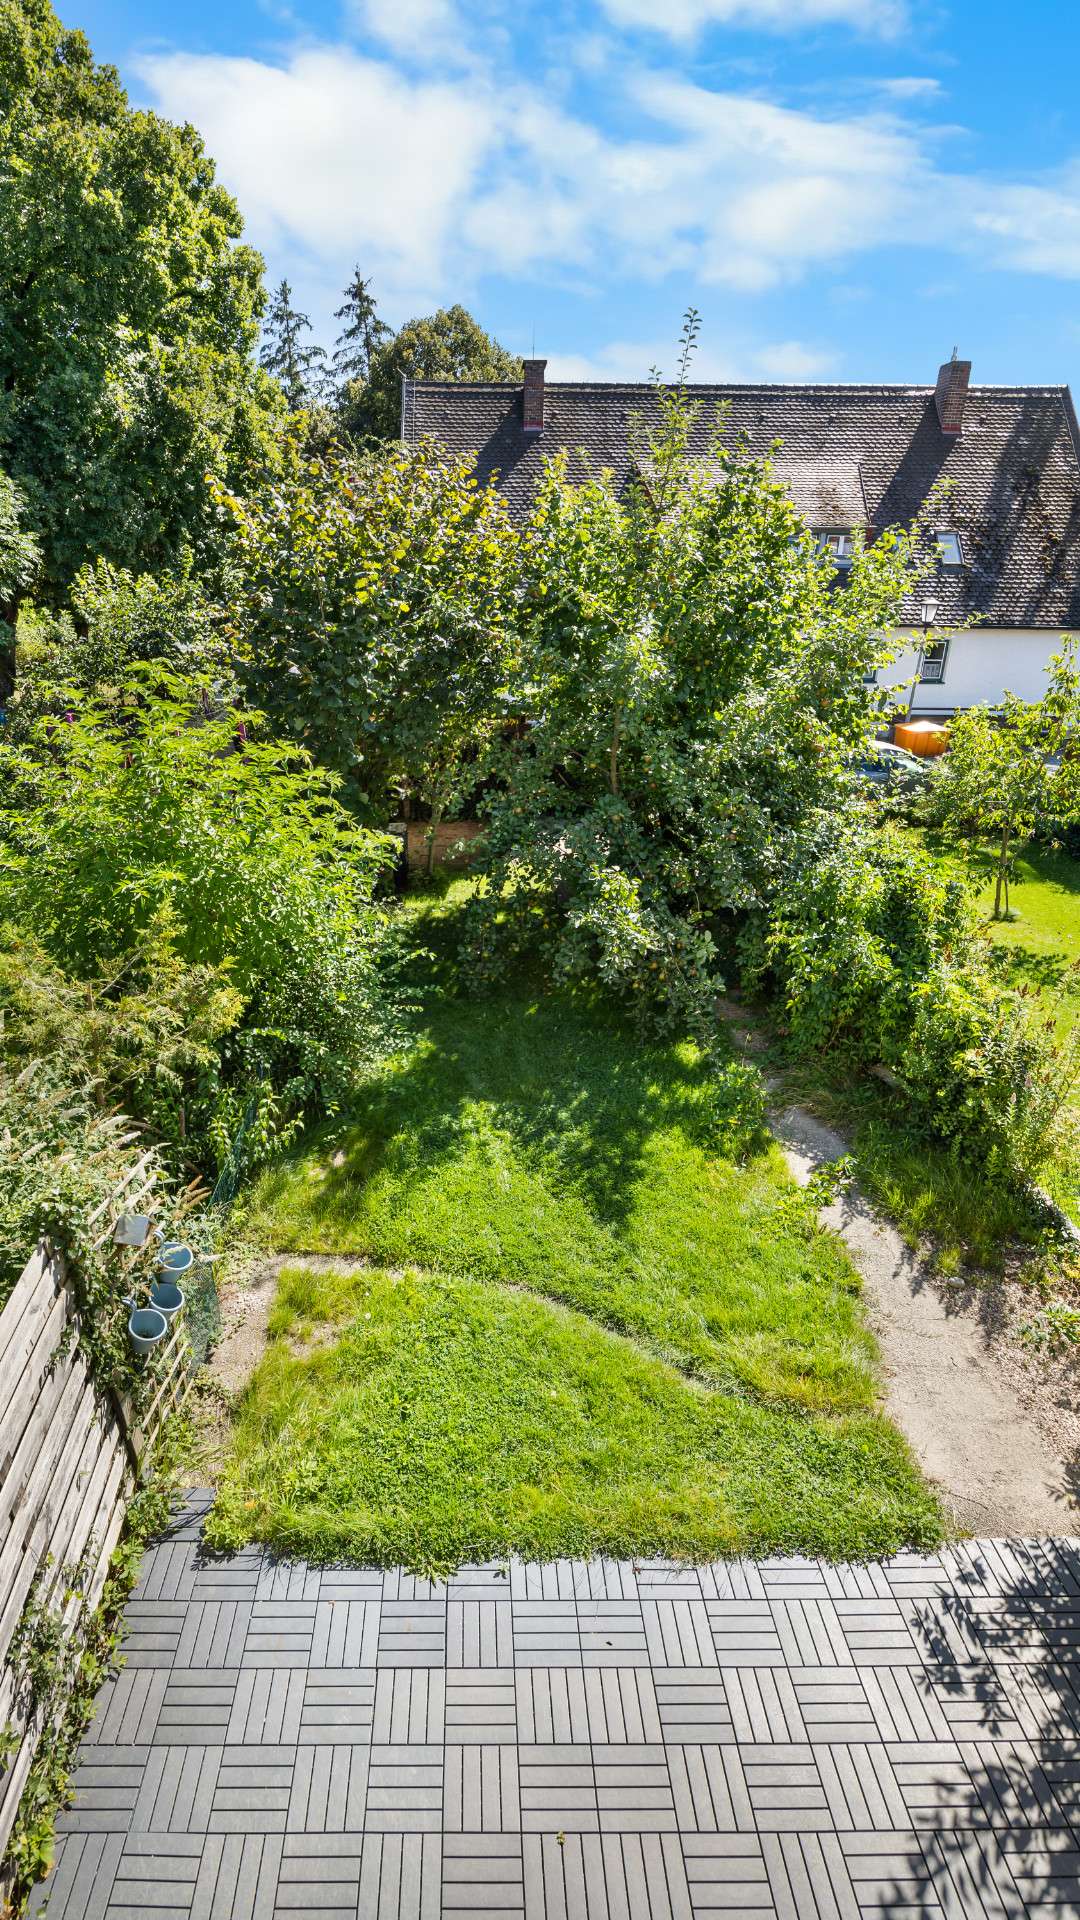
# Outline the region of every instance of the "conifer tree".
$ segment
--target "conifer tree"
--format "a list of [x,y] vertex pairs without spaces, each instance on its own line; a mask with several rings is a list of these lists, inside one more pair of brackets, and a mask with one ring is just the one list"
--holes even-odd
[[354,380],[367,381],[372,360],[382,343],[392,337],[392,329],[379,317],[370,279],[362,278],[358,265],[345,292],[342,307],[336,310],[335,318],[345,323],[338,338],[333,358],[334,373],[341,388]]
[[313,343],[305,343],[304,336],[311,333],[311,320],[293,306],[291,286],[284,278],[272,295],[264,327],[264,342],[259,364],[279,381],[291,412],[313,404],[325,361],[324,349]]

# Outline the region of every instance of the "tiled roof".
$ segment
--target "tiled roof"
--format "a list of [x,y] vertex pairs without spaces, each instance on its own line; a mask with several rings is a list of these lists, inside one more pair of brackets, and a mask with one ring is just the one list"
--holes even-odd
[[[705,453],[719,406],[724,405],[725,434],[759,456],[781,441],[776,468],[811,526],[909,525],[939,479],[953,483],[943,520],[961,533],[966,562],[962,570],[943,569],[928,590],[939,600],[939,625],[978,615],[981,623],[1000,627],[1080,628],[1080,435],[1066,387],[970,387],[961,435],[949,438],[940,431],[932,387],[811,385],[694,386],[701,407],[695,429],[696,451]],[[431,434],[451,451],[475,453],[479,478],[494,477],[516,516],[527,510],[546,456],[566,448],[572,479],[610,467],[620,488],[631,475],[633,420],[655,418],[657,402],[652,386],[547,382],[543,433],[523,433],[519,386],[414,382],[405,388],[404,427],[407,440]],[[918,605],[905,608],[905,619],[918,623]]]

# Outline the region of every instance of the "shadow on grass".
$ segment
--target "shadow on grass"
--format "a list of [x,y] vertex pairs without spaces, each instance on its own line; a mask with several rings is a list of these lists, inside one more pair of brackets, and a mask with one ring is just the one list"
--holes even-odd
[[1042,952],[1018,943],[998,947],[995,954],[995,970],[1002,981],[1011,986],[1030,985],[1040,990],[1055,990],[1070,984],[1073,992],[1080,992],[1080,983],[1076,979],[1073,960],[1065,952]]
[[557,1189],[575,1191],[602,1225],[621,1230],[632,1209],[648,1143],[657,1133],[677,1128],[690,1144],[713,1151],[735,1088],[689,1044],[648,1041],[598,993],[546,990],[539,976],[522,967],[507,984],[476,999],[467,992],[459,960],[460,917],[435,897],[412,910],[414,946],[401,971],[413,1004],[405,1047],[392,1069],[380,1069],[333,1127],[307,1138],[301,1154],[326,1155],[325,1172],[306,1203],[314,1222],[348,1209],[350,1193],[385,1169],[399,1178],[432,1171],[456,1158],[481,1109],[487,1129],[506,1135],[522,1158]]

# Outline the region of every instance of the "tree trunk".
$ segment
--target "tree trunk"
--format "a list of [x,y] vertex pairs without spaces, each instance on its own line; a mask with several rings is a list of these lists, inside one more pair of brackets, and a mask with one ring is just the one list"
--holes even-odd
[[623,711],[621,702],[615,709],[610,755],[610,788],[613,795],[618,796],[620,790],[619,785],[618,762]]
[[435,837],[442,819],[443,809],[442,802],[434,801],[432,805],[430,821],[427,836],[427,848],[426,875],[430,878],[433,873]]
[[1006,916],[1009,910],[1008,877],[1008,860],[1010,837],[1010,828],[1006,825],[1002,830],[1002,836],[999,850],[993,918],[998,919],[1002,917],[1001,912],[1002,899],[1004,894]]

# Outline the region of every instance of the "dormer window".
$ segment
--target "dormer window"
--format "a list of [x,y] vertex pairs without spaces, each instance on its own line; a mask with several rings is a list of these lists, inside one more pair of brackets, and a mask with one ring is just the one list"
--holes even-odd
[[960,535],[957,531],[939,529],[936,534],[938,560],[944,567],[961,567],[964,563],[964,559]]
[[830,557],[837,567],[850,567],[854,557],[854,539],[850,530],[826,530],[818,529],[814,531],[818,554]]

